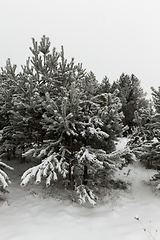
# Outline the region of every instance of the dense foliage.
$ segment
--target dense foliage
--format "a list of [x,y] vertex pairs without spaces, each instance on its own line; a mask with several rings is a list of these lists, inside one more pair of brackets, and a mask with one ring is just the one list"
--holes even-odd
[[[132,137],[129,143],[130,146],[137,157],[147,168],[151,168],[159,171],[160,170],[160,86],[157,91],[153,87],[152,90],[153,102],[151,102],[147,109],[143,108],[138,114],[136,111],[134,120],[137,124],[137,127],[135,127]],[[155,175],[150,179],[156,181],[158,180],[159,182],[160,177],[160,173],[159,172]],[[160,185],[158,185],[158,189],[160,189]]]
[[123,107],[122,101],[119,96],[121,90],[110,86],[109,80],[105,77],[100,86],[93,72],[88,73],[83,69],[82,64],[75,64],[74,59],[69,62],[65,59],[63,46],[59,54],[54,47],[50,52],[50,43],[49,38],[43,36],[39,43],[32,39],[33,46],[30,49],[33,56],[26,61],[26,65],[22,67],[22,72],[16,74],[16,65],[12,65],[8,58],[6,66],[2,71],[0,82],[0,96],[1,101],[0,112],[0,126],[2,130],[1,149],[0,147],[1,156],[5,155],[9,160],[18,156],[22,163],[26,159],[34,159],[35,166],[29,169],[23,174],[21,186],[26,186],[33,178],[36,184],[40,183],[44,179],[47,187],[54,182],[60,183],[69,190],[75,190],[81,204],[88,201],[92,204],[96,203],[101,187],[108,187],[111,183],[112,174],[117,168],[121,168],[125,163],[125,155],[127,160],[133,158],[129,149],[125,149],[125,152],[115,152],[115,142],[116,138],[122,136],[123,130],[123,121],[124,115],[122,111]]
[[146,93],[144,93],[142,88],[140,84],[140,80],[134,75],[132,74],[131,76],[124,74],[122,74],[119,79],[120,80],[115,81],[112,86],[112,92],[116,87],[119,91],[119,95],[117,96],[120,98],[122,106],[122,110],[125,117],[124,116],[123,122],[125,126],[128,126],[128,133],[132,133],[132,130],[135,125],[136,125],[134,121],[134,115],[136,111],[138,112],[142,109],[140,108],[144,108],[148,107],[148,100],[146,100],[145,95],[146,97]]

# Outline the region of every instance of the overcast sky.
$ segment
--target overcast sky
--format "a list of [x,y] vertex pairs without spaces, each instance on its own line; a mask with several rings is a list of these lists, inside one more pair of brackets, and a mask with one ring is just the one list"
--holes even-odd
[[73,56],[76,63],[81,62],[88,72],[92,70],[100,82],[105,75],[109,78],[111,82],[118,79],[122,73],[131,75],[132,73],[138,77],[144,90],[150,93],[150,86],[160,86],[160,0],[42,0],[2,0],[0,7],[0,67],[4,67],[7,57],[11,59],[12,63],[17,64],[20,70],[20,66],[25,64],[26,60],[30,55],[29,47],[32,46],[31,38],[34,37],[38,42],[44,34],[49,37],[53,47],[59,52],[62,44],[64,46],[66,59],[70,60]]

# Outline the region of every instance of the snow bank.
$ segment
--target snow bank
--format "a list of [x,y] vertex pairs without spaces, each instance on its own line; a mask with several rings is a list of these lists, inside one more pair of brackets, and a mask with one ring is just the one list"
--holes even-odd
[[127,191],[117,190],[113,190],[110,194],[105,196],[101,203],[100,203],[94,208],[88,208],[80,206],[70,200],[65,200],[65,192],[64,194],[64,198],[59,199],[58,192],[56,188],[45,189],[41,186],[35,186],[31,184],[24,189],[19,186],[21,173],[25,170],[20,168],[23,165],[15,166],[15,171],[12,172],[11,179],[13,183],[9,187],[10,193],[6,196],[8,200],[0,203],[0,240],[55,240],[83,240],[98,240],[96,239],[105,240],[133,240],[160,239],[160,227],[159,223],[160,215],[160,197],[149,180],[154,171],[145,169],[137,163],[130,165],[117,173],[116,177],[133,183]]

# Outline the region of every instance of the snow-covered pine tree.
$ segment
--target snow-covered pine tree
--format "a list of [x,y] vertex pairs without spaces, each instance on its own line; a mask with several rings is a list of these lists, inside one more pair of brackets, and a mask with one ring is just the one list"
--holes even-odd
[[111,85],[107,76],[105,76],[102,80],[101,85],[100,83],[98,92],[101,93],[111,93]]
[[137,127],[135,127],[135,131],[134,129],[132,136],[142,138],[142,140],[149,140],[154,138],[153,129],[153,124],[152,126],[153,119],[155,112],[153,108],[153,103],[151,100],[147,108],[143,108],[143,107],[138,110],[140,111],[135,111],[135,117],[133,121],[134,121]]
[[2,161],[2,157],[3,149],[6,153],[4,157],[10,159],[10,151],[11,147],[13,149],[14,144],[13,141],[10,141],[10,133],[9,136],[5,138],[5,143],[3,147],[2,141],[3,143],[2,139],[8,128],[8,130],[12,128],[10,120],[11,118],[11,112],[13,108],[12,99],[12,95],[14,94],[15,90],[12,85],[10,80],[10,76],[15,77],[16,66],[15,65],[12,67],[9,59],[8,59],[6,68],[8,68],[8,75],[6,75],[6,70],[5,72],[2,68],[2,73],[0,76],[0,123],[1,121],[0,126],[1,135],[0,140],[2,145],[0,148],[0,199],[3,199],[3,193],[8,192],[7,188],[8,186],[11,182],[7,174],[4,170],[5,169],[14,170],[14,169]]
[[83,80],[83,87],[84,97],[87,99],[89,99],[94,96],[98,94],[99,85],[95,75],[91,70],[89,73],[85,74],[85,78]]
[[[37,183],[41,182],[42,177],[46,178],[46,186],[50,185],[53,180],[63,180],[68,188],[74,187],[79,195],[81,202],[86,201],[90,201],[90,203],[95,203],[96,199],[93,190],[96,192],[101,185],[101,183],[109,181],[110,175],[115,168],[121,166],[122,161],[120,156],[114,158],[102,149],[106,147],[104,143],[109,138],[108,134],[102,130],[103,123],[100,117],[100,104],[97,103],[97,98],[94,103],[92,98],[90,101],[80,101],[78,92],[73,83],[72,84],[70,90],[61,103],[61,109],[56,107],[56,103],[51,100],[48,95],[47,103],[48,109],[43,116],[43,123],[46,130],[46,138],[40,148],[34,148],[25,153],[24,156],[32,153],[36,154],[37,158],[42,159],[42,163],[26,171],[22,177],[22,185],[26,185],[32,177],[35,177]],[[106,179],[103,178],[105,174]]]
[[[58,58],[56,58],[56,64],[52,65],[52,57],[47,57],[48,51],[45,56],[48,60],[47,64],[48,68],[55,67],[52,71],[47,70],[41,71],[43,64],[47,62],[42,60],[43,58],[38,59],[38,45],[33,39],[34,51],[31,52],[35,55],[31,62],[33,66],[25,68],[26,80],[32,78],[34,71],[39,78],[33,77],[36,79],[35,84],[42,79],[40,87],[36,85],[33,89],[37,91],[38,97],[40,89],[45,93],[41,95],[43,112],[41,116],[40,124],[45,134],[43,140],[40,144],[28,149],[22,156],[33,155],[42,161],[40,164],[26,171],[22,177],[22,186],[28,184],[31,178],[35,178],[35,183],[39,184],[44,177],[46,180],[46,186],[50,185],[53,181],[62,181],[68,189],[75,189],[81,202],[88,201],[94,205],[96,201],[95,193],[101,185],[104,180],[104,171],[107,183],[109,180],[111,172],[121,165],[122,161],[119,154],[114,154],[115,157],[108,153],[112,151],[114,147],[106,148],[111,138],[113,143],[114,136],[120,131],[122,115],[119,110],[121,106],[116,94],[104,94],[96,95],[93,87],[96,83],[95,79],[92,74],[87,75],[81,64],[75,65],[73,58],[69,64],[64,56],[64,50],[62,48]],[[47,44],[47,40],[43,39],[43,48]],[[37,64],[34,63],[36,59]]]
[[160,169],[160,132],[160,87],[158,87],[158,90],[157,90],[152,87],[152,95],[153,99],[154,107],[155,110],[153,115],[151,119],[151,123],[149,124],[150,128],[150,136],[152,136],[152,138],[151,145],[149,141],[150,147],[150,148],[148,152],[148,157],[149,167],[152,168],[156,169]]
[[[6,78],[2,87],[2,94],[4,101],[4,105],[3,103],[2,108],[7,117],[6,125],[3,127],[1,144],[1,153],[3,152],[7,152],[9,160],[10,159],[14,157],[17,151],[17,148],[21,146],[26,142],[27,142],[27,137],[29,134],[29,129],[24,122],[25,116],[26,113],[24,105],[22,104],[23,100],[23,96],[25,92],[25,87],[20,80],[20,76],[18,73],[16,76],[15,71],[16,69],[14,65],[12,67],[10,60],[7,60],[7,64],[6,65],[5,70],[3,70],[3,74],[5,74]],[[25,98],[28,99],[28,95],[26,93]]]
[[149,167],[153,168],[158,170],[158,172],[151,177],[151,181],[156,181],[157,183],[157,190],[160,190],[160,152],[160,88],[159,86],[157,91],[153,86],[151,89],[152,90],[152,94],[155,111],[152,121],[152,133],[154,137],[150,145],[150,153],[148,150],[149,159],[149,163],[150,163]]
[[49,50],[50,45],[50,41],[47,37],[43,36],[39,44],[32,38],[33,48],[30,48],[33,56],[27,60],[26,65],[22,67],[22,72],[16,75],[15,73],[16,67],[14,64],[12,67],[10,60],[8,60],[5,69],[2,69],[3,76],[5,77],[1,86],[1,93],[3,101],[1,112],[2,112],[1,116],[7,116],[6,124],[3,129],[2,150],[9,149],[14,149],[14,154],[19,153],[27,147],[29,147],[33,144],[40,144],[43,140],[45,133],[42,127],[41,122],[42,116],[44,112],[43,101],[47,92],[54,94],[53,89],[53,79],[57,74],[57,63],[59,55],[54,48],[51,54]]
[[133,149],[133,151],[140,160],[140,161],[144,163],[147,168],[149,168],[160,169],[160,160],[159,162],[160,154],[160,142],[159,144],[160,138],[160,115],[159,101],[160,93],[159,95],[160,87],[158,91],[156,91],[153,87],[152,90],[154,109],[151,101],[148,107],[149,108],[142,108],[138,111],[140,112],[135,112],[135,117],[134,121],[136,122],[136,127],[135,127],[133,132],[132,137],[129,143],[131,148]]
[[135,111],[140,111],[138,110],[142,107],[145,107],[145,109],[148,105],[148,101],[145,99],[146,93],[144,93],[142,88],[141,87],[139,79],[133,74],[130,76],[123,73],[120,77],[120,79],[113,83],[114,87],[112,87],[112,89],[117,87],[119,91],[119,95],[118,95],[121,101],[122,105],[122,110],[124,114],[125,117],[123,121],[125,126],[127,125],[129,128],[129,133],[132,133],[132,129],[135,125],[135,122],[133,122],[134,116]]
[[15,82],[18,76],[16,73],[16,65],[12,65],[10,61],[10,59],[8,59],[6,63],[6,65],[5,69],[2,69],[2,72],[0,80],[1,81],[0,88],[1,104],[0,108],[1,122],[1,131],[3,128],[2,135],[0,151],[0,154],[5,153],[6,153],[6,157],[10,160],[11,156],[13,155],[16,144],[15,143],[13,135],[14,135],[16,130],[13,125],[13,114],[14,110],[13,97],[15,93],[16,95],[16,87],[13,83],[14,80]]
[[39,44],[32,38],[33,48],[30,48],[33,56],[26,61],[26,66],[22,66],[23,72],[19,76],[18,87],[19,91],[19,96],[15,100],[17,106],[21,106],[22,110],[23,122],[26,127],[27,127],[28,131],[28,137],[29,141],[38,144],[42,142],[45,135],[45,131],[42,128],[41,122],[43,114],[45,110],[43,106],[43,101],[49,91],[52,95],[54,94],[53,89],[53,80],[57,72],[57,63],[59,56],[55,49],[50,54],[50,43],[49,38],[43,36]]

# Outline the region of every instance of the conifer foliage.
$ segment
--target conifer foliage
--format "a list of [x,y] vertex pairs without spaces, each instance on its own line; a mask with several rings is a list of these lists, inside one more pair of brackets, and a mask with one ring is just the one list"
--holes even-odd
[[110,180],[113,171],[124,164],[124,153],[110,153],[115,150],[114,140],[121,135],[123,126],[122,121],[123,115],[121,111],[121,105],[117,91],[110,93],[98,93],[98,83],[93,73],[87,74],[80,64],[75,64],[73,59],[69,62],[65,58],[63,46],[59,54],[54,47],[50,53],[50,43],[49,38],[43,36],[39,43],[32,39],[33,46],[31,49],[32,57],[27,60],[26,65],[22,67],[23,71],[16,75],[15,72],[16,67],[8,61],[3,73],[7,77],[1,81],[5,86],[1,92],[4,100],[1,108],[2,116],[7,119],[7,123],[3,128],[2,146],[9,151],[16,153],[21,149],[23,158],[30,157],[34,158],[37,164],[23,173],[21,185],[26,186],[33,178],[38,185],[44,178],[47,187],[54,182],[61,182],[68,189],[75,190],[81,204],[87,201],[94,205],[97,200],[97,196],[100,186],[107,186]]
[[117,81],[113,83],[112,88],[112,92],[114,88],[118,88],[119,92],[119,95],[118,95],[121,100],[122,106],[122,110],[125,116],[123,120],[125,126],[127,125],[129,128],[129,133],[132,133],[132,128],[136,125],[134,121],[133,122],[135,112],[138,111],[138,113],[140,109],[144,107],[144,108],[148,107],[148,102],[145,98],[145,94],[146,95],[140,85],[140,80],[133,74],[130,76],[123,73]]
[[148,168],[160,169],[160,160],[159,162],[160,156],[160,108],[159,104],[160,100],[160,89],[159,87],[158,91],[153,88],[152,87],[153,104],[151,101],[147,109],[143,108],[142,107],[141,111],[135,113],[135,117],[134,121],[136,122],[137,126],[134,130],[133,133],[132,138],[130,142],[131,147],[137,156],[145,165]]
[[13,168],[6,164],[1,161],[0,162],[0,197],[1,197],[3,193],[8,192],[7,188],[8,186],[11,182],[8,176],[4,170],[4,168],[11,170],[15,170]]
[[146,166],[147,168],[151,168],[157,170],[158,172],[152,176],[150,180],[152,181],[156,181],[157,183],[157,190],[160,190],[160,171],[159,173],[160,167],[160,87],[158,87],[158,90],[152,87],[152,92],[153,102],[154,108],[150,106],[148,113],[145,109],[143,112],[141,119],[145,119],[145,124],[141,124],[141,129],[143,129],[143,136],[144,136],[143,140],[139,146],[134,146],[134,150],[137,155],[140,159]]

